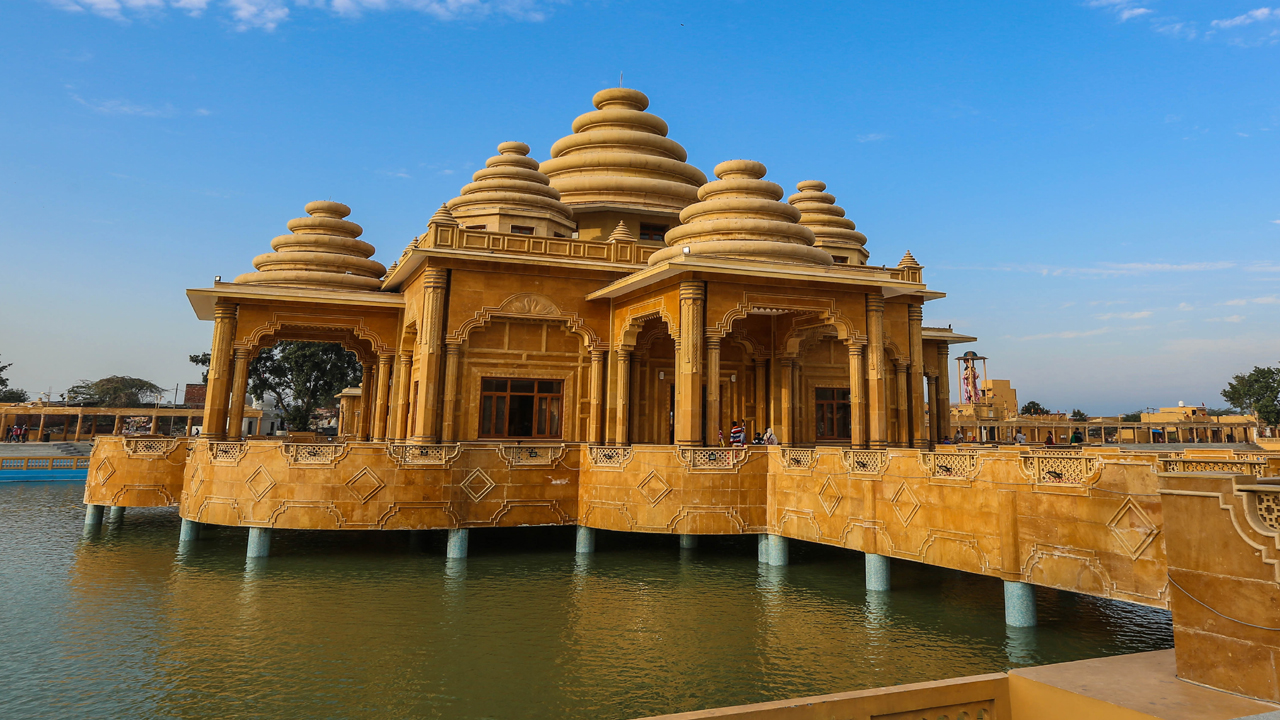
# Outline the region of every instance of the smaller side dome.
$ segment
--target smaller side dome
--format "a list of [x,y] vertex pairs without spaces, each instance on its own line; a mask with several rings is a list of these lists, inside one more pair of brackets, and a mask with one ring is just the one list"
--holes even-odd
[[325,289],[360,290],[379,290],[386,269],[382,264],[369,259],[376,251],[373,245],[357,239],[364,230],[357,224],[344,219],[351,213],[349,206],[331,201],[314,201],[304,207],[309,216],[291,220],[286,224],[292,234],[278,236],[270,242],[274,252],[257,256],[253,261],[256,272],[239,275],[234,282],[245,284],[260,284]]
[[534,228],[537,234],[547,235],[558,234],[566,236],[574,230],[571,208],[560,201],[560,193],[551,186],[548,177],[539,171],[539,162],[528,156],[529,146],[520,142],[505,142],[498,145],[499,154],[488,159],[485,168],[474,173],[472,182],[462,187],[458,196],[445,203],[445,208],[457,224],[467,227],[483,226],[486,231],[512,233],[512,226]]
[[635,242],[635,237],[630,230],[624,221],[620,221],[608,238],[608,242]]
[[763,179],[767,168],[761,163],[749,160],[731,160],[718,164],[714,171],[718,180],[703,185],[698,191],[699,202],[684,209],[680,215],[682,224],[665,233],[668,247],[653,254],[649,261],[652,266],[682,254],[726,257],[788,263],[830,265],[834,262],[828,253],[812,246],[815,240],[814,231],[798,223],[802,212],[780,201],[784,194],[780,185]]
[[815,236],[814,245],[835,254],[850,257],[850,264],[864,265],[870,254],[865,250],[866,236],[856,230],[855,222],[845,217],[845,209],[835,204],[835,196],[826,192],[826,184],[820,181],[808,180],[797,184],[798,192],[788,197],[788,203],[802,212],[799,223],[811,229]]
[[899,267],[915,267],[917,268],[922,267],[908,249],[898,264]]
[[428,225],[440,225],[457,226],[458,222],[449,210],[446,204],[442,204],[440,208],[429,218]]

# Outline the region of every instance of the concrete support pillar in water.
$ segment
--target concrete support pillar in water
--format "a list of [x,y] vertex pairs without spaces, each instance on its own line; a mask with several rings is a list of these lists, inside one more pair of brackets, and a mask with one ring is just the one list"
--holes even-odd
[[885,592],[890,591],[890,557],[878,554],[866,553],[865,560],[866,590],[870,591]]
[[687,534],[682,534],[679,536],[680,540],[680,547],[683,549],[693,549],[697,547],[698,539],[697,535]]
[[1004,581],[1005,612],[1006,624],[1013,627],[1034,627],[1037,623],[1037,618],[1034,586],[1030,584],[1016,581]]
[[784,566],[788,564],[788,551],[787,538],[780,536],[764,534],[759,536],[758,555],[758,562],[772,566]]
[[594,552],[595,544],[595,531],[593,528],[578,526],[576,529],[576,538],[575,549],[577,554],[590,554]]
[[179,544],[185,544],[193,542],[199,539],[200,535],[201,524],[195,521],[189,520],[184,518],[181,522]]
[[113,523],[119,523],[123,520],[125,512],[125,507],[121,506],[111,506],[109,515],[108,522]]
[[264,558],[269,556],[270,552],[272,529],[255,527],[249,529],[248,543],[246,557],[249,558]]
[[86,506],[85,526],[90,527],[100,526],[103,520],[104,506],[91,504]]
[[455,559],[466,558],[468,553],[468,529],[449,529],[447,537],[446,557],[450,559]]

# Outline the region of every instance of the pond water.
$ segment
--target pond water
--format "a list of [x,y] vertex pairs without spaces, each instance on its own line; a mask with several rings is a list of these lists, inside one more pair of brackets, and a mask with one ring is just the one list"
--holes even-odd
[[793,542],[785,569],[757,565],[755,537],[703,538],[697,550],[679,550],[677,538],[599,532],[596,553],[584,560],[573,555],[573,527],[472,531],[468,560],[445,561],[442,534],[416,549],[404,532],[275,532],[271,558],[245,565],[246,530],[223,528],[210,533],[183,556],[177,553],[178,519],[175,509],[130,509],[122,524],[84,536],[81,483],[4,483],[0,493],[0,718],[626,718],[991,672],[1016,667],[1173,647],[1168,612],[1042,589],[1038,591],[1039,627],[1025,630],[1005,628],[1000,581],[894,560],[892,593],[866,593],[860,553]]

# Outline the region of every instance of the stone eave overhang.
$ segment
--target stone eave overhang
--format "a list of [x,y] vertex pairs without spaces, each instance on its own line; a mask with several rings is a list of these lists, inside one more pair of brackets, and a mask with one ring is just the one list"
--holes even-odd
[[957,333],[949,328],[938,328],[922,327],[922,340],[941,341],[950,344],[956,344],[972,342],[976,342],[977,338],[973,336],[969,336]]
[[213,321],[215,303],[223,299],[270,303],[293,302],[356,306],[397,311],[403,309],[405,304],[403,295],[391,292],[352,290],[329,290],[258,284],[247,284],[216,282],[212,288],[188,289],[186,294],[193,309],[200,320]]
[[482,261],[492,263],[507,263],[519,265],[577,269],[608,273],[615,276],[632,274],[649,266],[623,263],[487,251],[434,247],[430,248],[416,248],[399,264],[394,272],[383,285],[384,290],[394,290],[407,280],[427,258],[447,260]]
[[810,266],[691,255],[677,257],[633,273],[587,296],[588,300],[612,299],[641,290],[679,275],[692,272],[730,276],[740,280],[745,277],[755,281],[788,283],[803,282],[835,285],[847,289],[852,286],[879,287],[885,296],[916,295],[926,301],[945,297],[945,293],[929,290],[924,284],[893,279],[891,269],[866,266]]

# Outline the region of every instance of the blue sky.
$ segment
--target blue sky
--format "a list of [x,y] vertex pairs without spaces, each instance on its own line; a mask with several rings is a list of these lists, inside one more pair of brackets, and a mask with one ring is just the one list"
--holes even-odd
[[1022,399],[1099,414],[1177,403],[1223,405],[1218,393],[1231,375],[1280,358],[1280,9],[1245,1],[843,2],[838,3],[484,0],[11,0],[1,5],[0,139],[1,355],[16,386],[58,393],[78,379],[125,373],[170,386],[200,379],[185,356],[208,349],[212,327],[195,319],[182,291],[242,273],[308,200],[330,198],[347,203],[387,264],[504,140],[525,140],[541,160],[597,90],[619,82],[643,90],[700,169],[740,156],[762,161],[789,192],[800,179],[823,179],[868,238],[872,264],[895,264],[908,248],[925,267],[925,281],[950,295],[926,306],[926,321],[977,336],[993,376],[1012,380]]

